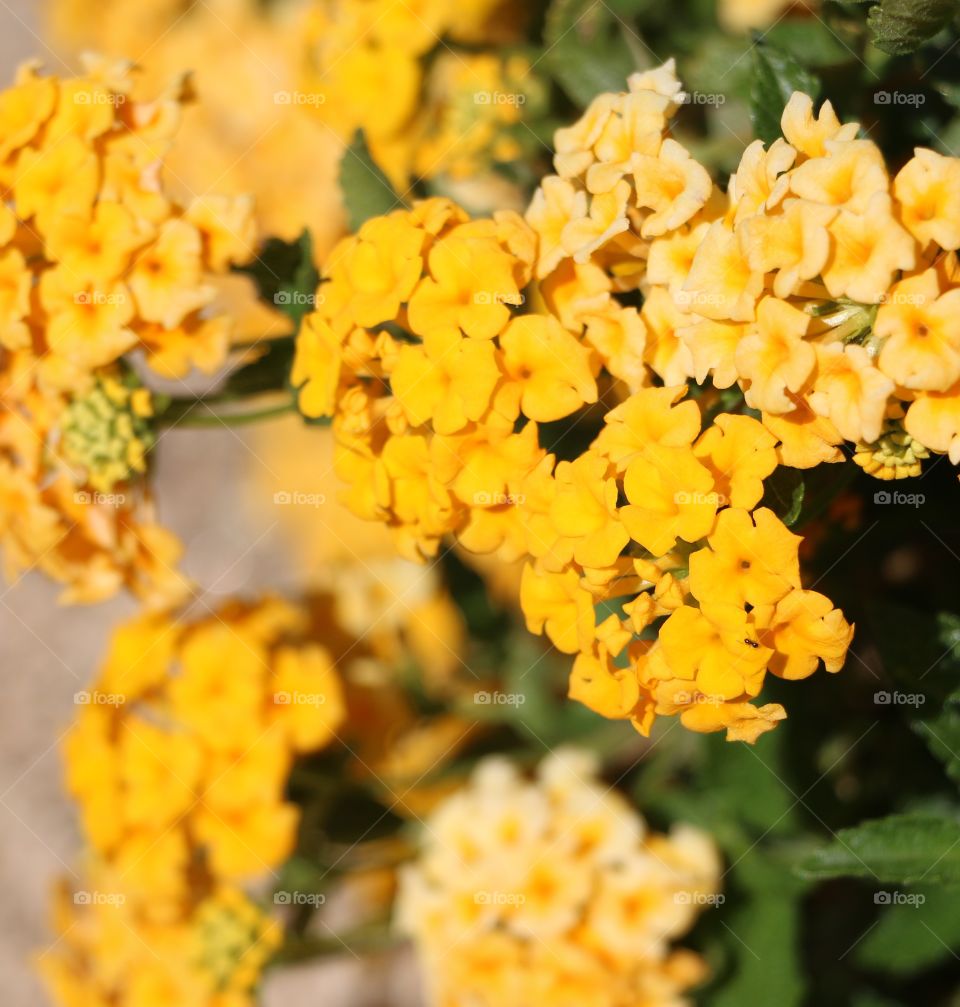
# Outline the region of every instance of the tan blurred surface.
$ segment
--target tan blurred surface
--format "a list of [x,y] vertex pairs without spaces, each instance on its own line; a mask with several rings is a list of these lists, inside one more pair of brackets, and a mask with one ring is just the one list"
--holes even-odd
[[[12,1007],[45,1007],[49,1002],[34,973],[31,960],[51,944],[47,921],[48,897],[53,880],[76,869],[79,846],[73,810],[62,793],[59,743],[74,712],[74,695],[90,681],[113,624],[135,610],[129,598],[93,608],[61,608],[57,603],[57,586],[29,574],[16,584],[0,584],[0,649],[6,686],[0,712],[0,998]],[[254,522],[243,500],[241,484],[263,460],[263,436],[255,449],[241,434],[225,429],[200,432],[173,429],[164,435],[158,447],[157,491],[161,520],[179,535],[187,549],[186,569],[216,603],[218,596],[255,591],[263,587],[293,588],[291,567],[283,562],[277,529],[267,521]],[[328,965],[287,970],[268,980],[265,1004],[289,1007],[321,1003],[334,1007],[410,1004],[415,983],[407,961],[401,971],[364,965],[347,951],[342,958]],[[0,0],[0,61],[5,85],[19,59],[39,56],[53,72],[65,67],[35,32],[39,0]]]

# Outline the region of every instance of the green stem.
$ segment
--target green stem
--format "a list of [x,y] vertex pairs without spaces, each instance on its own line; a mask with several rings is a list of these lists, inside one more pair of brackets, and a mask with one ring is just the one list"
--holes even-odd
[[[167,427],[174,426],[199,428],[225,426],[238,426],[260,422],[296,412],[296,404],[291,400],[280,404],[246,412],[215,412],[211,407],[211,402],[217,402],[215,397],[210,399],[198,399],[192,400],[174,399],[158,418],[158,424]],[[206,411],[196,415],[190,415],[200,407],[206,407]]]

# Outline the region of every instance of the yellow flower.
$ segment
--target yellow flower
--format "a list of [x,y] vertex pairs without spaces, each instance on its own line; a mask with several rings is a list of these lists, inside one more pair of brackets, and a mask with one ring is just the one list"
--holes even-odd
[[759,422],[748,416],[721,414],[701,436],[695,447],[695,455],[711,473],[720,501],[735,508],[750,509],[757,505],[763,496],[763,480],[777,468],[777,458],[774,446],[777,440]]
[[798,166],[790,175],[790,189],[795,195],[812,202],[842,208],[849,213],[858,215],[866,213],[875,195],[888,193],[889,180],[882,154],[872,140],[827,140],[824,145],[826,149],[824,156],[812,157]]
[[518,394],[520,408],[525,415],[539,422],[547,422],[567,416],[583,405],[597,401],[597,388],[592,371],[590,350],[564,329],[556,319],[547,315],[526,315],[511,320],[500,337],[505,374]]
[[521,302],[513,256],[503,249],[493,233],[486,229],[479,233],[471,223],[455,228],[431,247],[427,261],[429,274],[421,280],[409,302],[409,325],[415,333],[426,338],[451,332],[460,332],[478,339],[492,339],[503,329],[510,317],[510,306]]
[[700,432],[701,416],[696,402],[691,400],[681,401],[686,393],[686,386],[679,386],[643,389],[607,413],[604,426],[595,443],[595,448],[610,458],[619,471],[624,471],[635,457],[658,445],[674,448],[690,446]]
[[713,526],[717,509],[723,500],[714,490],[714,481],[708,469],[699,463],[688,448],[649,445],[641,457],[629,462],[624,478],[624,487],[629,504],[620,511],[623,522],[631,537],[657,557],[672,550],[678,538],[692,543],[708,534]]
[[830,102],[823,102],[818,114],[814,114],[812,97],[795,90],[788,101],[781,118],[781,126],[785,139],[806,158],[822,158],[828,153],[827,142],[852,140],[857,134],[860,125],[853,123],[841,125]]
[[305,415],[311,417],[332,416],[335,410],[341,371],[343,350],[342,343],[326,320],[315,312],[305,318],[298,334],[295,356],[291,373],[291,382],[299,391],[299,407]]
[[831,249],[831,238],[827,227],[837,214],[836,208],[802,200],[787,198],[782,205],[783,213],[775,215],[758,214],[743,221],[737,233],[751,268],[762,273],[776,271],[773,281],[773,291],[778,298],[787,298],[796,292],[804,281],[811,280],[820,275],[828,261]]
[[471,421],[479,421],[489,407],[492,395],[501,377],[494,348],[490,341],[462,337],[456,332],[437,333],[425,347],[406,345],[401,347],[391,374],[391,388],[412,426],[420,426],[432,421],[437,434],[452,434],[462,429]]
[[526,213],[526,220],[539,236],[540,244],[536,270],[537,277],[542,279],[552,272],[568,254],[563,242],[564,229],[571,220],[583,215],[585,209],[578,210],[578,201],[577,191],[567,179],[550,175],[542,181],[534,196]]
[[80,138],[70,136],[45,149],[24,148],[18,157],[13,188],[17,215],[26,221],[34,217],[38,227],[44,232],[62,215],[67,214],[85,217],[91,212],[98,190],[98,164],[96,155]]
[[793,165],[797,151],[779,137],[766,151],[762,141],[756,140],[746,148],[736,172],[731,179],[728,192],[731,203],[735,207],[734,224],[761,212],[769,212],[779,205],[789,190],[789,177],[785,174]]
[[690,591],[701,601],[722,602],[741,606],[748,604],[755,606],[776,603],[793,588],[799,587],[798,549],[801,537],[792,534],[769,508],[760,508],[752,514],[745,510],[729,508],[720,512],[716,526],[709,538],[709,547],[694,552],[690,558]]
[[809,316],[786,301],[766,296],[758,305],[757,320],[736,347],[735,356],[736,366],[741,378],[747,383],[744,392],[746,400],[751,407],[776,414],[792,411],[793,402],[786,392],[797,393],[803,389],[814,370],[817,360],[813,345],[805,340],[810,320]]
[[700,906],[709,903],[719,884],[720,860],[710,839],[694,828],[679,826],[666,835],[652,834],[638,814],[620,795],[601,785],[596,766],[587,754],[563,748],[544,761],[530,783],[508,761],[490,758],[480,763],[468,783],[446,799],[426,821],[419,857],[401,873],[395,925],[414,939],[432,997],[439,1003],[469,1003],[514,1007],[539,1002],[547,1004],[587,1003],[600,1007],[639,1002],[680,1002],[684,989],[705,979],[706,967],[696,955],[677,952],[670,943],[692,927]]
[[763,641],[768,640],[775,653],[770,661],[770,671],[785,679],[802,679],[812,674],[822,660],[827,671],[832,673],[841,669],[855,628],[847,623],[841,611],[834,608],[829,599],[815,591],[793,590],[778,603],[762,636]]
[[580,586],[577,574],[572,569],[560,574],[537,570],[532,564],[527,564],[523,571],[520,593],[520,600],[528,629],[535,634],[545,633],[554,645],[563,652],[573,654],[584,648],[584,644],[592,638],[594,625],[593,601],[589,593]]
[[705,317],[720,320],[749,321],[754,318],[756,302],[763,288],[763,274],[752,268],[742,251],[737,236],[721,221],[715,221],[710,226],[696,254],[688,277],[676,301],[682,307]]
[[627,531],[617,518],[618,487],[615,480],[607,475],[609,463],[600,456],[586,453],[572,462],[562,462],[557,465],[555,476],[558,491],[549,508],[549,519],[558,535],[569,543],[573,558],[583,567],[605,567],[612,566],[629,539]]
[[876,193],[860,214],[844,208],[828,226],[833,242],[832,254],[822,273],[824,284],[834,298],[843,296],[862,303],[879,303],[889,288],[894,274],[899,270],[912,270],[916,261],[916,242],[893,217],[890,198],[885,191]]
[[908,408],[904,422],[905,430],[923,445],[931,450],[948,455],[954,465],[960,464],[960,382],[943,392],[920,393]]
[[667,137],[663,142],[656,156],[638,155],[632,170],[635,189],[635,206],[653,211],[644,217],[640,230],[642,237],[654,237],[676,229],[689,221],[706,203],[712,191],[712,183],[708,173],[689,153],[682,145]]
[[893,183],[893,194],[900,210],[900,220],[921,245],[925,246],[932,242],[947,250],[960,249],[960,163],[956,158],[944,156],[925,148],[916,148],[912,159],[908,161],[896,176]]
[[882,345],[877,363],[881,371],[903,388],[943,392],[960,378],[960,289],[953,289],[941,294],[936,271],[931,269],[896,284],[878,310],[873,332]]
[[872,442],[880,436],[889,398],[894,389],[894,383],[875,367],[866,349],[861,346],[831,343],[817,346],[817,371],[809,401],[814,411],[830,420],[846,440]]
[[817,415],[807,404],[799,402],[790,412],[778,415],[763,413],[762,418],[763,425],[780,441],[776,451],[781,464],[800,469],[812,468],[822,463],[838,462],[843,460],[843,454],[837,446],[843,439],[829,419]]

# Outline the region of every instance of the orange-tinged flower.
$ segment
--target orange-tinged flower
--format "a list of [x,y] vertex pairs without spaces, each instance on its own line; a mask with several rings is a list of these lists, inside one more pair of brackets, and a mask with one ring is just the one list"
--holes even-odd
[[876,338],[883,341],[878,361],[879,369],[904,388],[943,392],[960,378],[960,289],[955,288],[941,294],[937,272],[931,269],[897,283],[877,312],[874,330]]
[[574,654],[585,648],[592,638],[595,621],[592,596],[581,587],[576,572],[571,569],[559,574],[539,570],[529,563],[524,568],[521,582],[520,599],[528,629],[535,634],[545,633],[557,649],[565,653]]
[[843,438],[829,419],[818,415],[804,402],[800,400],[790,412],[778,415],[765,413],[761,417],[764,425],[778,440],[777,454],[781,464],[800,469],[813,468],[820,464],[842,461],[844,456],[837,446]]
[[748,384],[744,391],[745,399],[751,407],[776,414],[792,411],[793,401],[787,393],[796,393],[802,390],[815,369],[817,358],[813,345],[804,340],[811,320],[809,316],[786,301],[771,297],[766,297],[759,303],[756,322],[736,348],[735,361],[740,376]]
[[752,417],[732,414],[721,414],[701,436],[695,447],[696,458],[710,471],[720,502],[736,508],[752,509],[763,497],[763,480],[773,472],[777,466],[774,436]]
[[685,385],[643,389],[607,413],[604,426],[595,443],[595,448],[610,458],[620,472],[624,471],[633,459],[651,447],[658,445],[669,447],[689,447],[699,434],[701,422],[700,410],[694,400],[683,400],[687,390]]
[[881,301],[897,271],[912,269],[916,262],[916,245],[912,237],[894,218],[889,195],[884,191],[875,193],[860,213],[844,208],[828,226],[833,244],[831,256],[822,272],[823,281],[832,297],[846,297],[862,303],[877,303]]
[[556,420],[568,415],[583,405],[597,401],[597,387],[592,371],[590,350],[564,329],[556,319],[548,315],[525,315],[511,320],[500,337],[504,371],[519,393],[520,408],[525,415],[539,422]]
[[697,460],[688,448],[670,448],[655,444],[647,447],[641,456],[629,463],[624,478],[624,487],[629,505],[621,509],[621,517],[631,537],[656,556],[664,555],[674,547],[678,538],[693,543],[710,532],[722,499],[714,489],[714,481],[708,469]]
[[893,382],[875,367],[866,349],[860,345],[830,343],[817,346],[817,371],[809,402],[814,411],[830,420],[846,440],[872,442],[880,436],[889,397],[895,388]]
[[830,101],[823,101],[818,114],[814,114],[812,97],[795,90],[788,101],[781,118],[781,127],[786,140],[806,158],[822,158],[828,153],[827,142],[833,140],[840,141],[854,139],[859,129],[857,122],[841,125]]
[[901,221],[923,247],[933,241],[943,249],[952,250],[960,248],[960,161],[953,157],[944,156],[926,148],[916,148],[912,159],[906,163],[894,179],[893,194],[898,204]]
[[667,137],[662,143],[656,156],[638,154],[632,169],[635,191],[635,206],[652,211],[644,217],[640,232],[643,237],[654,237],[676,229],[689,221],[706,203],[712,191],[712,182],[707,172],[682,145]]
[[715,221],[710,226],[694,258],[693,264],[678,301],[682,307],[705,317],[720,320],[749,321],[754,318],[756,302],[763,288],[763,274],[753,269],[742,251],[736,234],[721,221]]
[[775,650],[770,662],[770,670],[782,678],[794,680],[808,677],[816,670],[821,661],[828,672],[836,672],[842,667],[853,636],[854,627],[846,622],[842,612],[834,607],[830,600],[817,592],[806,590],[793,590],[780,601],[760,638]]
[[745,510],[729,508],[720,512],[708,546],[692,554],[690,558],[690,591],[701,601],[722,602],[742,606],[748,604],[755,606],[776,603],[792,589],[800,586],[798,555],[800,537],[792,534],[769,508],[760,508],[752,514]]
[[960,382],[943,392],[919,393],[908,409],[903,423],[907,432],[927,448],[947,455],[954,465],[960,464]]

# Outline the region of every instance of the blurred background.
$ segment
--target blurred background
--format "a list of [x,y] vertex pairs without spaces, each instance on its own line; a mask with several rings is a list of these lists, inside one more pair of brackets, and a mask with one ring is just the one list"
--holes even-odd
[[[51,887],[60,875],[75,879],[80,844],[75,809],[65,798],[60,745],[74,714],[74,695],[91,681],[113,626],[136,611],[136,604],[128,597],[88,608],[58,605],[59,586],[39,575],[30,575],[0,588],[0,649],[7,674],[7,696],[0,708],[0,967],[3,1002],[20,1007],[45,1007],[49,1002],[32,963],[52,945],[48,916]],[[157,455],[160,517],[181,536],[187,551],[186,572],[206,589],[211,607],[223,596],[270,587],[293,587],[299,579],[284,554],[278,526],[263,518],[269,507],[257,508],[255,487],[246,501],[241,487],[261,485],[265,504],[277,475],[263,459],[263,449],[250,434],[225,428],[205,431],[171,429],[164,435]],[[321,1002],[343,1005],[387,1003],[404,1003],[401,989],[415,989],[412,969],[407,977],[361,964],[345,949],[342,960],[316,967],[286,969],[268,982],[265,1003],[293,1005]],[[5,87],[12,79],[19,62],[39,58],[50,73],[68,73],[71,65],[50,45],[39,0],[4,0],[0,5],[0,62]],[[320,219],[320,241],[326,224],[334,232],[339,222],[334,212]],[[338,145],[328,132],[329,164],[334,164]],[[314,161],[311,170],[323,185],[325,172]],[[269,424],[257,436],[270,437]]]

